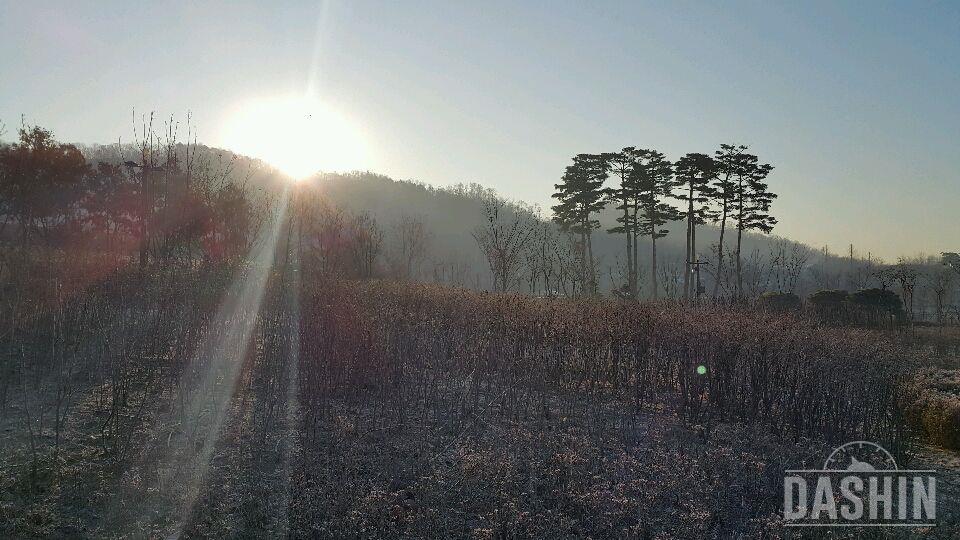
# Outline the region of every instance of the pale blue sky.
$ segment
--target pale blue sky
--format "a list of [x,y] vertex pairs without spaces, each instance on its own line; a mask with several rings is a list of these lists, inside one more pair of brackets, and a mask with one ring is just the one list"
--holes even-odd
[[960,249],[960,150],[960,4],[955,3],[593,2],[275,2],[25,2],[0,1],[0,120],[15,128],[20,117],[53,129],[62,141],[107,142],[131,138],[131,109],[178,115],[192,111],[203,143],[216,144],[232,107],[248,99],[304,91],[312,80],[319,97],[357,125],[371,146],[371,170],[441,185],[474,180],[512,197],[547,206],[552,188],[572,154],[639,146],[659,149],[673,159],[689,151],[710,152],[722,142],[744,143],[777,167],[769,182],[780,195],[775,207],[781,235],[842,252],[850,244],[893,260],[897,255]]

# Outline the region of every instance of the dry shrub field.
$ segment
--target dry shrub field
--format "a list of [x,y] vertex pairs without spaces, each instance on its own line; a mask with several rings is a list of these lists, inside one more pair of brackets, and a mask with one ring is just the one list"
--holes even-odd
[[834,443],[863,438],[880,441],[904,459],[911,457],[910,404],[918,394],[910,383],[916,368],[905,349],[869,330],[824,328],[803,318],[716,307],[537,298],[386,281],[300,280],[285,260],[266,276],[258,309],[236,285],[235,275],[250,271],[239,264],[171,264],[146,271],[124,270],[84,280],[17,271],[25,281],[7,284],[2,324],[0,536],[9,537],[400,537],[691,537],[780,536],[783,469],[818,465]]
[[316,287],[313,296],[308,294],[302,324],[303,395],[309,414],[320,414],[337,398],[375,404],[401,425],[422,414],[439,415],[455,423],[492,415],[519,420],[576,411],[597,417],[592,428],[605,431],[603,408],[612,407],[625,417],[655,406],[670,406],[688,423],[709,429],[718,422],[739,421],[766,427],[774,433],[795,439],[807,436],[835,443],[857,436],[875,439],[897,448],[904,436],[897,393],[910,367],[903,351],[869,331],[824,329],[803,319],[719,308],[531,298],[513,295],[495,295],[428,286],[374,282],[366,284],[335,284]]
[[901,380],[907,372],[902,351],[866,331],[823,329],[799,319],[707,308],[546,299],[381,282],[361,284],[339,282],[313,288],[303,302],[300,387],[304,426],[304,457],[311,465],[304,482],[326,504],[308,521],[326,532],[346,529],[371,531],[375,535],[427,535],[434,530],[449,535],[541,536],[551,532],[574,536],[657,536],[723,536],[781,532],[778,511],[783,469],[790,463],[815,463],[827,443],[865,438],[884,441],[888,447],[905,450],[905,430],[899,405]]

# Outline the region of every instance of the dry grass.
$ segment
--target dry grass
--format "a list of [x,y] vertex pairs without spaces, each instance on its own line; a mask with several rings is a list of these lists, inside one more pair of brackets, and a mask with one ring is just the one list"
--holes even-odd
[[781,534],[782,470],[803,464],[819,466],[830,440],[871,438],[903,451],[905,443],[898,384],[907,371],[899,349],[872,332],[824,329],[794,318],[707,308],[540,299],[395,283],[325,283],[306,296],[302,321],[301,378],[304,447],[298,479],[308,496],[296,502],[295,514],[302,516],[297,536],[336,537],[348,530],[364,538],[405,536],[504,537],[750,537]]
[[913,427],[918,430],[923,438],[929,443],[949,449],[960,450],[960,371],[929,369],[918,373],[912,387],[914,398],[907,407],[907,417]]
[[899,388],[911,368],[903,351],[873,332],[848,329],[825,329],[798,318],[717,308],[686,308],[667,305],[539,299],[406,284],[378,283],[351,285],[330,283],[318,288],[315,297],[305,303],[302,360],[315,376],[301,382],[310,411],[322,412],[331,399],[346,398],[391,409],[400,423],[417,412],[440,407],[452,415],[481,412],[496,404],[499,413],[514,417],[537,414],[544,399],[556,397],[568,408],[590,408],[613,402],[636,409],[671,400],[687,422],[710,424],[720,421],[739,421],[763,425],[784,436],[821,438],[832,443],[858,437],[882,441],[896,449],[903,437],[898,404]]
[[[177,494],[156,485],[158,455],[175,427],[167,423],[189,381],[194,352],[229,282],[230,269],[182,267],[147,275],[127,273],[85,284],[53,310],[38,307],[2,341],[4,367],[15,375],[7,394],[0,461],[7,473],[0,484],[0,535],[18,537],[82,537],[163,536],[183,517],[186,536],[307,537],[732,537],[780,536],[781,475],[785,468],[818,464],[834,439],[873,438],[902,449],[899,382],[907,370],[901,350],[871,332],[825,329],[788,316],[678,306],[538,299],[387,282],[323,282],[303,291],[299,335],[299,406],[285,418],[290,363],[282,282],[275,275],[201,490],[188,516],[178,515]],[[69,387],[58,444],[50,418],[60,388]],[[31,434],[25,417],[45,409],[45,422]],[[14,362],[24,346],[35,363]],[[63,329],[50,339],[50,321]]]

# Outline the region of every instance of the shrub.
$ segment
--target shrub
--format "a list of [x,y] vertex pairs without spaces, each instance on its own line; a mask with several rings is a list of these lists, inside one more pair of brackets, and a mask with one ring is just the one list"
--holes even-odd
[[892,315],[899,316],[903,311],[902,301],[899,296],[895,292],[884,289],[873,288],[860,290],[852,294],[850,297],[851,302],[860,306],[886,312]]
[[929,443],[951,449],[960,450],[960,371],[940,370],[942,371],[924,371],[918,374],[912,385],[913,398],[906,408],[907,419],[912,427],[918,431],[921,437]]
[[501,414],[533,415],[538,404],[554,398],[569,401],[569,407],[592,407],[603,402],[638,408],[674,400],[688,422],[735,420],[766,424],[787,435],[819,437],[833,442],[861,437],[896,444],[900,427],[888,419],[897,417],[898,385],[906,368],[902,352],[872,332],[821,328],[798,318],[712,307],[670,307],[659,304],[629,304],[596,300],[541,299],[505,294],[488,294],[420,285],[375,282],[364,284],[326,284],[306,301],[301,358],[308,364],[302,372],[313,374],[302,386],[310,411],[323,411],[331,399],[348,398],[383,402],[402,423],[408,415],[440,405],[455,418],[489,409],[493,401]]
[[808,301],[813,305],[817,307],[827,308],[838,307],[848,300],[850,296],[848,292],[844,290],[819,290],[809,296]]
[[802,301],[796,294],[779,292],[764,292],[758,299],[758,306],[769,311],[776,312],[782,312],[799,311],[802,306]]

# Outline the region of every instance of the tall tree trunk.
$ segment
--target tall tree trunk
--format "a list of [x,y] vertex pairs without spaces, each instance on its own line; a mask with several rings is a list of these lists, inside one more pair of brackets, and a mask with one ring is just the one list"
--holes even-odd
[[689,300],[690,296],[690,286],[692,254],[691,250],[692,242],[693,214],[693,182],[691,181],[689,185],[688,198],[687,228],[686,231],[686,252],[684,264],[684,300]]
[[588,228],[587,237],[587,246],[589,265],[590,291],[590,296],[596,296],[597,292],[597,282],[595,272],[595,268],[592,250],[592,233]]
[[742,275],[741,252],[741,244],[743,228],[742,225],[738,225],[737,234],[736,261],[736,272],[737,276],[736,293],[736,298],[739,302],[743,298],[742,285]]
[[722,207],[721,226],[718,247],[718,258],[716,278],[712,295],[712,299],[716,300],[719,290],[720,283],[722,278],[723,264],[723,243],[725,232],[725,228],[727,216],[727,204],[725,200]]
[[638,207],[634,205],[631,224],[632,244],[634,257],[633,264],[634,288],[636,291],[638,297],[639,295],[639,246],[638,239],[639,235],[638,226]]
[[587,257],[587,238],[585,229],[581,231],[580,253],[581,273],[581,294],[587,295],[589,286],[588,284]]
[[631,230],[629,216],[629,207],[627,198],[622,199],[624,212],[623,217],[624,233],[625,233],[627,257],[628,289],[631,298],[636,298],[636,281],[634,275],[634,266],[633,259],[634,255],[632,250],[631,235]]
[[742,298],[742,275],[741,252],[742,234],[744,226],[744,221],[745,213],[744,204],[743,181],[741,176],[738,186],[738,203],[739,207],[738,211],[737,232],[736,255],[736,300],[739,302]]
[[[690,238],[691,249],[690,250],[691,261],[695,262],[699,262],[696,246],[696,222],[694,219],[691,223]],[[692,285],[694,299],[698,299],[700,291],[699,265],[695,266],[696,280]]]
[[651,264],[652,274],[651,287],[652,285],[651,299],[657,299],[658,295],[657,261],[656,240],[656,230],[651,235],[651,251],[652,262]]

